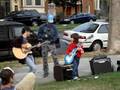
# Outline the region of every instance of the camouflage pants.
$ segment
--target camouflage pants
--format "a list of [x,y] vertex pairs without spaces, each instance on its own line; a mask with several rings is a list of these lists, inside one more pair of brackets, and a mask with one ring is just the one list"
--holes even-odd
[[42,52],[43,64],[43,68],[44,74],[48,74],[49,73],[48,70],[49,72],[48,61],[48,52],[50,52],[53,60],[54,64],[55,65],[59,64],[57,59],[56,52],[56,48],[55,44],[50,44],[52,45],[48,44],[44,44],[43,46],[42,44]]

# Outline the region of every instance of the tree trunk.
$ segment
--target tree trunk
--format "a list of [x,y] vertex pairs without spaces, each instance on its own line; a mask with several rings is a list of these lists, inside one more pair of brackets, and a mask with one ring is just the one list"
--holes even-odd
[[79,13],[77,11],[77,3],[75,6],[75,14]]
[[63,16],[65,16],[65,6],[62,6],[63,12]]
[[108,45],[108,49],[111,54],[116,53],[120,53],[120,7],[119,9],[120,5],[120,0],[110,0],[110,6],[109,19],[110,23],[109,38]]

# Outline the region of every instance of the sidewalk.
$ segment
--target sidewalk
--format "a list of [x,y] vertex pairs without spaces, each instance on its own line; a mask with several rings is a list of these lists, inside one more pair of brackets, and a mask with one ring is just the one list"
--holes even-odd
[[[43,78],[43,72],[42,68],[43,68],[42,64],[38,65],[37,66],[37,73],[36,71],[37,80],[36,78],[37,83],[40,83],[41,84],[49,82],[54,81],[53,72],[53,63],[49,63],[49,73],[50,73],[48,77],[47,78]],[[90,58],[81,58],[79,68],[79,74],[80,76],[91,75],[91,71],[89,61],[92,59]],[[15,71],[16,74],[15,77],[16,82],[19,82],[28,72],[29,68],[27,66],[22,68],[17,68]],[[118,59],[119,61],[120,59],[120,55],[109,55],[111,56],[107,56],[111,58],[112,63],[114,67],[115,72],[117,68],[117,64],[116,64]],[[63,64],[65,62],[61,61],[60,60],[60,64]]]

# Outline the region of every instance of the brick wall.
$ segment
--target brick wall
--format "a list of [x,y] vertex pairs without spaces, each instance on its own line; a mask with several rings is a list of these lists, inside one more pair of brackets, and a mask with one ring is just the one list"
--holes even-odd
[[83,0],[82,3],[82,12],[87,13],[88,12],[94,14],[94,0]]

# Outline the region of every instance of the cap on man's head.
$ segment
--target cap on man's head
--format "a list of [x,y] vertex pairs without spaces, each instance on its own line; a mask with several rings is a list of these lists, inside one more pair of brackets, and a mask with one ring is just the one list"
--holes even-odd
[[74,32],[71,36],[71,38],[75,39],[79,39],[80,38],[79,34],[75,33]]

